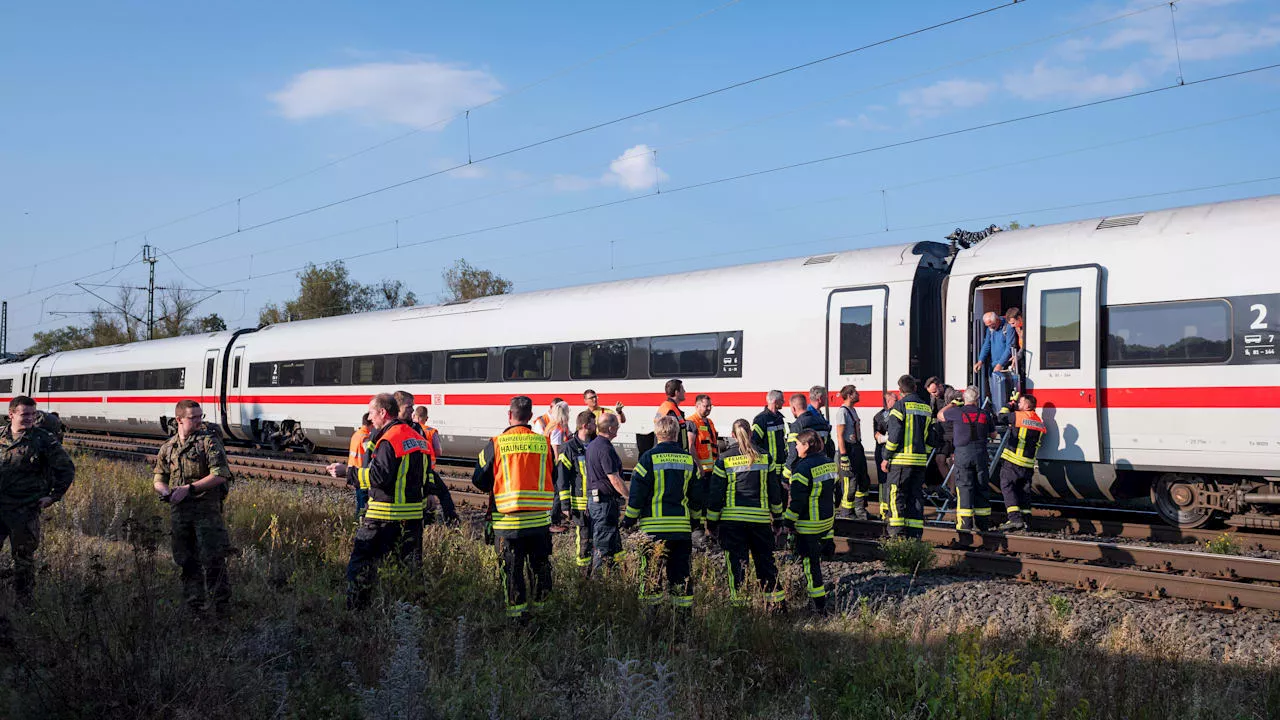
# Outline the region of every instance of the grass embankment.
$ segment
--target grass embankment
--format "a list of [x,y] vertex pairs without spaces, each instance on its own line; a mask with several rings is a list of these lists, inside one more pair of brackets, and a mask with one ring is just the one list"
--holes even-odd
[[578,581],[567,546],[557,548],[555,598],[528,630],[512,629],[504,619],[493,550],[461,532],[429,529],[423,577],[386,574],[375,608],[358,616],[344,611],[342,575],[352,535],[351,502],[315,491],[249,482],[238,483],[227,508],[233,539],[241,554],[231,561],[236,605],[225,621],[191,615],[178,600],[179,585],[167,549],[167,510],[152,498],[145,467],[79,457],[78,481],[65,501],[47,513],[35,608],[26,614],[13,610],[9,590],[0,594],[0,665],[0,714],[8,717],[197,718],[333,717],[576,718],[1029,718],[1051,717],[1204,718],[1277,717],[1280,713],[1280,683],[1269,669],[1200,662],[1187,642],[1134,648],[1120,632],[1107,649],[1070,642],[1051,621],[1034,637],[1004,637],[995,618],[985,627],[925,627],[858,604],[848,613],[821,621],[797,612],[803,589],[794,566],[786,570],[793,613],[782,619],[733,609],[726,603],[723,562],[717,557],[698,560],[696,614],[684,633],[664,614],[645,620],[636,601],[632,566],[601,582]]

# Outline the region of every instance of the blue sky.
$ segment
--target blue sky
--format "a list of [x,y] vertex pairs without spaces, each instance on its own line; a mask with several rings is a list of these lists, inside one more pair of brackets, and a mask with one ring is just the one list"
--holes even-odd
[[[33,332],[84,320],[53,311],[84,311],[100,304],[69,281],[145,284],[146,267],[130,260],[146,239],[160,250],[158,282],[222,290],[200,307],[238,325],[253,325],[262,304],[291,297],[296,266],[365,252],[386,251],[347,262],[358,280],[401,279],[425,301],[441,292],[441,270],[461,256],[530,290],[924,239],[1011,219],[1040,224],[1105,214],[1280,192],[1277,180],[1192,192],[1178,190],[1280,176],[1280,69],[701,188],[651,195],[716,179],[1175,84],[1188,81],[1280,62],[1280,7],[1268,0],[1180,0],[1175,49],[1169,7],[1155,3],[1030,0],[975,19],[251,231],[235,231],[467,161],[467,122],[450,118],[470,107],[470,156],[480,158],[993,6],[997,2],[840,3],[702,2],[591,3],[249,3],[10,3],[0,23],[0,242],[10,262],[2,297],[9,300],[10,350],[25,348]],[[497,230],[486,228],[629,198],[631,202]]]

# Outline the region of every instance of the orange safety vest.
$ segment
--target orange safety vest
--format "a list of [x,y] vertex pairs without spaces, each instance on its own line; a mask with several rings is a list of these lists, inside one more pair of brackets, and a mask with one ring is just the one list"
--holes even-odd
[[370,433],[368,428],[362,425],[355,432],[351,438],[349,446],[348,464],[350,467],[361,468],[363,465],[363,459],[366,448],[366,444]]
[[1039,447],[1047,430],[1046,426],[1035,411],[1016,411],[1014,428],[1017,432],[1017,436],[1012,443],[1003,450],[1001,458],[1015,465],[1025,468],[1034,468],[1036,464],[1036,458]]
[[438,431],[434,428],[429,426],[423,426],[423,436],[426,443],[427,453],[435,457],[434,442],[434,438],[438,435]]
[[679,442],[682,448],[688,450],[687,443],[687,437],[685,431],[685,424],[686,418],[681,408],[674,402],[668,399],[661,404],[655,415],[655,422],[658,418],[674,414],[680,425]]
[[708,418],[703,418],[695,412],[688,417],[688,422],[694,424],[696,430],[695,445],[692,452],[701,472],[705,473],[712,472],[719,455],[718,437],[714,423]]
[[543,426],[545,432],[548,428],[550,424],[550,417],[549,413],[545,413],[536,419],[540,421]]
[[[551,510],[555,495],[553,478],[554,472],[554,460],[548,439],[525,426],[517,426],[492,439],[495,455],[493,462],[494,487],[493,493],[496,510],[503,515],[521,513],[546,513]],[[495,518],[494,528],[503,529],[504,524]]]
[[[386,430],[378,440],[379,444],[386,442],[391,446],[397,460],[397,475],[389,500],[378,500],[371,496],[364,516],[371,519],[396,521],[419,520],[423,517],[423,494],[430,466],[430,459],[423,459],[421,465],[422,477],[413,477],[411,471],[412,453],[422,453],[430,457],[425,451],[422,438],[410,425],[399,423]],[[366,469],[360,473],[367,477],[370,472]]]

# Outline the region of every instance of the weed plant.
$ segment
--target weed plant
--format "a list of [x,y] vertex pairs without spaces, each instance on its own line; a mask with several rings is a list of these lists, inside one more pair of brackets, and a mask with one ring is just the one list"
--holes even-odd
[[[8,585],[0,583],[0,717],[25,718],[586,718],[826,718],[1256,718],[1280,716],[1280,685],[1273,665],[1214,662],[1194,653],[1197,644],[1184,637],[1154,644],[1125,623],[1101,647],[1049,633],[1003,633],[995,616],[984,629],[953,622],[934,627],[894,613],[894,603],[839,598],[848,613],[825,617],[805,613],[803,580],[790,564],[784,567],[791,613],[782,617],[728,605],[723,558],[701,555],[695,561],[696,601],[693,619],[682,625],[667,607],[648,615],[637,601],[636,563],[631,556],[605,578],[580,579],[567,542],[556,549],[554,596],[525,629],[511,626],[505,618],[494,553],[473,531],[428,527],[421,573],[388,568],[371,609],[356,615],[345,610],[343,572],[354,528],[352,500],[339,494],[249,481],[234,484],[226,511],[237,553],[230,559],[235,604],[226,618],[194,615],[184,607],[168,550],[167,509],[152,497],[148,467],[79,457],[77,482],[64,501],[47,512],[34,605],[15,608]],[[914,557],[912,571],[924,571],[926,558]]]
[[904,537],[885,539],[881,544],[882,551],[886,567],[897,572],[914,575],[931,569],[936,564],[936,554],[932,545],[922,540]]
[[1207,552],[1226,555],[1242,555],[1242,547],[1232,534],[1224,533],[1219,536],[1205,542],[1204,546]]

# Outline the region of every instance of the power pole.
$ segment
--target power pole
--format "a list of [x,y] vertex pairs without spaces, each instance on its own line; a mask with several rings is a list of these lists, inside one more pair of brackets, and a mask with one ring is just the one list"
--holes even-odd
[[157,258],[153,247],[148,244],[144,244],[142,256],[143,262],[149,263],[148,303],[147,326],[147,340],[154,339],[154,304],[155,282],[155,266]]
[[0,303],[0,356],[7,355],[7,300]]

